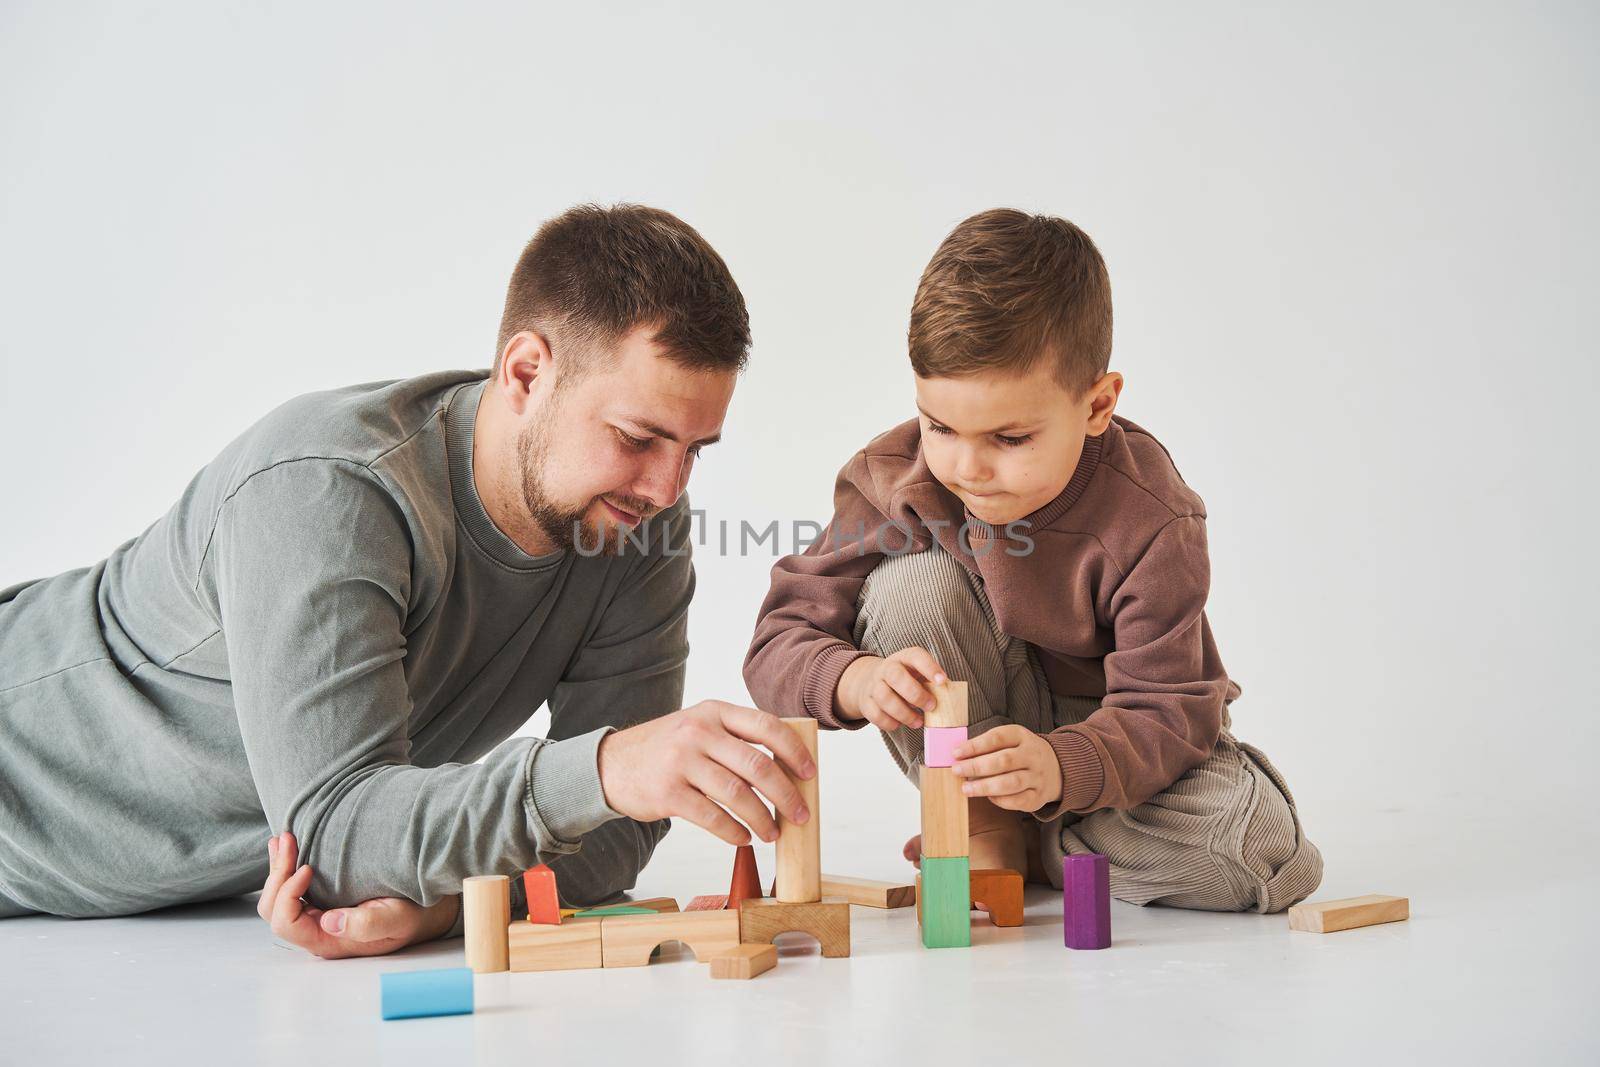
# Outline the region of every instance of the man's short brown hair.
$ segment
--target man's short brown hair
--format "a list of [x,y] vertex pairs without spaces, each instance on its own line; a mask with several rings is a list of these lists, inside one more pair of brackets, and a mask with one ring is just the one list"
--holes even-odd
[[654,327],[656,341],[679,363],[699,369],[742,370],[751,342],[747,310],[741,293],[722,258],[693,228],[666,210],[623,203],[610,207],[578,205],[543,224],[526,246],[511,277],[499,334],[495,366],[512,336],[524,330],[540,333],[553,344],[563,343],[571,353],[565,366],[575,371],[588,369],[604,358],[606,349],[637,327]]
[[940,245],[921,277],[914,301],[909,330],[909,351],[914,370],[920,377],[957,377],[993,370],[1024,374],[1044,358],[1053,361],[1056,380],[1077,397],[1108,370],[1112,340],[1112,306],[1109,280],[1104,261],[1089,236],[1068,220],[1009,209],[993,209],[972,216],[958,225]]

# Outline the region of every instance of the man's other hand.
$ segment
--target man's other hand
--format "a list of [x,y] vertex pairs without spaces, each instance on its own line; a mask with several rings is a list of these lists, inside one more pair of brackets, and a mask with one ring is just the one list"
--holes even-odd
[[388,954],[405,946],[441,936],[453,926],[460,907],[460,896],[449,896],[429,908],[401,898],[376,898],[348,908],[322,910],[301,900],[311,884],[312,870],[309,865],[297,867],[297,844],[292,833],[284,832],[269,839],[270,870],[258,903],[258,914],[269,923],[274,935],[319,957],[330,959]]

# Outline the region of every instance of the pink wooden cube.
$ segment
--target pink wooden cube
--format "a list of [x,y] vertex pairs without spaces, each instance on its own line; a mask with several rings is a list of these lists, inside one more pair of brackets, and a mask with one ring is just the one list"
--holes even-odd
[[954,761],[953,753],[956,748],[968,740],[968,729],[965,725],[958,727],[928,727],[924,729],[924,765],[928,767],[950,767]]

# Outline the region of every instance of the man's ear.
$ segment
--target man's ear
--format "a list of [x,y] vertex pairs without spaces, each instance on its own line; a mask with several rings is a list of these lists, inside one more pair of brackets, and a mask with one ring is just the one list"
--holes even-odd
[[548,392],[554,387],[555,373],[554,358],[547,338],[534,331],[519,331],[508,340],[501,354],[491,385],[503,394],[512,410],[520,415],[536,395],[542,391]]
[[1108,427],[1117,404],[1124,382],[1123,376],[1118,372],[1108,372],[1090,386],[1086,394],[1090,407],[1090,414],[1086,427],[1086,436],[1098,436]]

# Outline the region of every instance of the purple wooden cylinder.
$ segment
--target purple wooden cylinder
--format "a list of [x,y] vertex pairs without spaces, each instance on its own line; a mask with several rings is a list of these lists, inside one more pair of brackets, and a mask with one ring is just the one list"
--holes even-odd
[[1109,881],[1109,871],[1106,857],[1098,854],[1068,855],[1063,858],[1063,897],[1064,943],[1066,947],[1076,949],[1104,949],[1111,945]]

